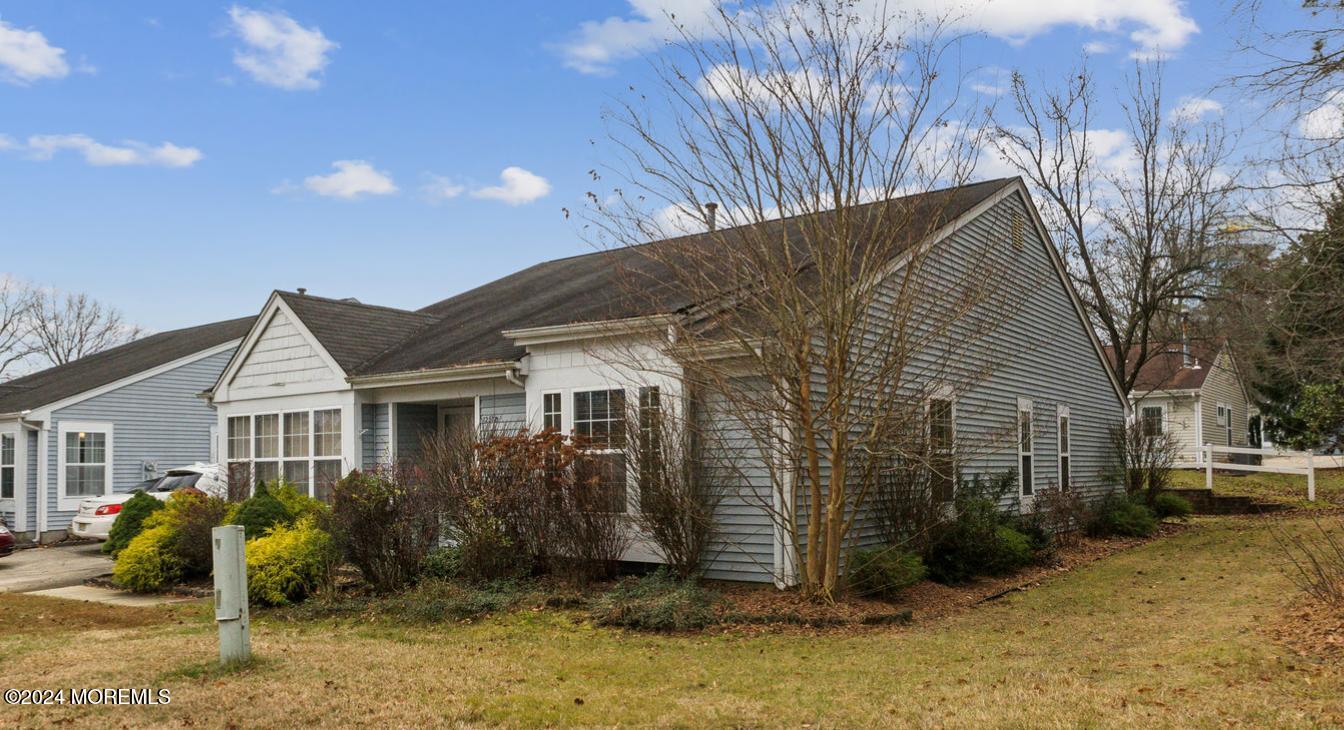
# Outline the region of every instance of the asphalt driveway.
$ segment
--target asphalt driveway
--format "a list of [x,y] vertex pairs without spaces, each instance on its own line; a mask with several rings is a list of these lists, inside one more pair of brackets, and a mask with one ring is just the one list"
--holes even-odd
[[113,561],[101,553],[101,543],[80,543],[76,544],[18,550],[9,557],[0,558],[0,593],[12,592],[21,593],[78,585],[90,578],[111,574]]

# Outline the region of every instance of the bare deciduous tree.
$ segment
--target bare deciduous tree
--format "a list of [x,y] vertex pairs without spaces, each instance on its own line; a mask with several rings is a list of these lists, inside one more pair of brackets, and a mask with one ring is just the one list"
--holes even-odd
[[[675,301],[681,315],[667,321],[669,371],[687,380],[712,414],[697,419],[699,436],[758,457],[732,467],[739,483],[770,483],[757,504],[789,542],[797,581],[806,594],[829,599],[842,583],[842,560],[884,471],[899,460],[925,458],[921,444],[909,449],[900,435],[922,430],[930,397],[953,399],[995,367],[988,338],[1014,310],[1016,297],[1037,284],[1001,275],[1014,249],[999,238],[957,253],[961,267],[932,265],[947,258],[927,238],[962,206],[962,191],[929,192],[966,181],[985,127],[961,97],[958,76],[947,69],[957,44],[940,20],[908,15],[887,8],[832,0],[806,0],[745,11],[720,8],[709,35],[684,36],[656,62],[657,93],[639,95],[608,114],[620,158],[614,173],[622,188],[591,196],[594,237],[621,252],[630,297],[651,298],[650,311],[665,311]],[[668,236],[694,230],[708,233],[680,238]],[[1026,222],[1012,223],[1019,236]]]
[[13,372],[32,352],[32,346],[28,336],[30,330],[34,299],[34,292],[28,284],[8,275],[2,275],[0,279],[0,383],[11,377]]
[[1176,317],[1188,304],[1201,300],[1216,278],[1231,207],[1233,184],[1224,167],[1229,154],[1226,136],[1218,123],[1204,123],[1164,110],[1160,66],[1138,67],[1123,107],[1127,124],[1120,132],[1100,128],[1095,111],[1097,90],[1091,72],[1085,67],[1070,75],[1061,89],[1037,93],[1020,73],[1012,77],[1011,110],[996,114],[995,149],[1026,178],[1044,203],[1042,214],[1070,268],[1071,275],[1098,333],[1116,349],[1115,369],[1126,392],[1133,390],[1140,368],[1157,353],[1149,343],[1172,337]]
[[36,296],[32,304],[30,337],[33,353],[51,365],[64,364],[88,355],[134,340],[142,334],[141,328],[126,321],[120,311],[104,304],[82,293],[76,294],[50,291]]

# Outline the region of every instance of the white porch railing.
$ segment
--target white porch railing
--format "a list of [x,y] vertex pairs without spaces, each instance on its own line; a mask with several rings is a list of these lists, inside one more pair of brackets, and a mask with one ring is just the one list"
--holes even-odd
[[[1172,466],[1176,468],[1204,468],[1206,478],[1206,488],[1212,489],[1214,469],[1253,472],[1263,472],[1302,475],[1307,476],[1307,501],[1315,501],[1315,467],[1312,453],[1305,451],[1288,451],[1242,447],[1205,445],[1195,451],[1196,460],[1175,462]],[[1215,463],[1214,454],[1228,454],[1259,455],[1263,457],[1290,457],[1305,459],[1305,466],[1274,466],[1221,462]]]

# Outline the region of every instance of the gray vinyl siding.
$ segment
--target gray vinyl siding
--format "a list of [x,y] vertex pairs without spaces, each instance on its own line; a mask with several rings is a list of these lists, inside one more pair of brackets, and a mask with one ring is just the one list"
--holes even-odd
[[387,462],[391,452],[391,425],[389,417],[389,404],[365,404],[362,408],[363,433],[361,437],[362,461],[361,469],[369,470]]
[[422,439],[436,430],[438,417],[438,406],[434,404],[400,403],[395,407],[396,419],[396,457],[398,461],[414,461],[418,456]]
[[482,428],[501,433],[508,433],[526,428],[526,394],[522,392],[504,394],[484,395],[479,398],[479,422]]
[[[774,497],[771,475],[751,432],[726,404],[723,396],[710,393],[699,404],[701,447],[704,460],[702,476],[718,498],[715,514],[715,536],[705,556],[705,576],[714,579],[762,582],[773,580],[774,560],[774,524],[769,509]],[[741,381],[740,387],[762,390],[760,383]]]
[[[954,426],[963,479],[993,476],[1018,467],[1016,420],[1019,396],[1033,400],[1033,470],[1035,490],[1058,484],[1058,406],[1068,406],[1071,412],[1071,471],[1073,487],[1092,500],[1113,489],[1109,476],[1110,429],[1124,422],[1124,409],[1089,334],[1034,227],[1027,224],[1025,245],[1017,250],[1009,240],[1014,213],[1031,220],[1022,199],[1014,193],[940,243],[921,268],[929,283],[921,285],[920,304],[936,309],[939,297],[956,297],[978,277],[999,276],[1008,282],[999,305],[981,306],[967,316],[965,328],[958,324],[949,338],[933,342],[905,371],[909,381],[949,383],[955,390]],[[860,516],[847,540],[849,546],[872,544],[881,539],[870,514]],[[1002,508],[1013,512],[1023,508],[1016,488],[1003,498]],[[800,523],[806,523],[807,487],[801,483],[798,490]],[[983,333],[958,340],[957,330],[979,327]],[[818,375],[817,399],[826,396]],[[872,313],[879,322],[884,313],[879,310]]]
[[[45,464],[48,471],[47,530],[64,530],[75,512],[58,510],[58,472],[59,424],[64,421],[110,422],[113,426],[112,449],[112,483],[115,492],[126,492],[147,478],[170,468],[210,460],[210,428],[216,424],[216,411],[197,394],[213,385],[232,355],[232,351],[225,351],[156,375],[61,409],[52,413]],[[155,467],[152,473],[146,465]]]

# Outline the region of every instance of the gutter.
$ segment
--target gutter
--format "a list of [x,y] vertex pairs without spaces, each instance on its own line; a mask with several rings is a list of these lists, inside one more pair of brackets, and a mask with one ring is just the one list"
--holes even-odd
[[513,339],[516,345],[521,346],[562,342],[595,337],[616,336],[642,332],[674,323],[679,318],[672,314],[656,314],[637,317],[589,322],[503,330],[501,334],[506,338]]
[[476,380],[500,377],[512,382],[521,383],[512,379],[517,377],[518,368],[515,362],[498,361],[480,364],[362,376],[350,376],[345,379],[354,389],[402,385],[427,384],[468,380]]

